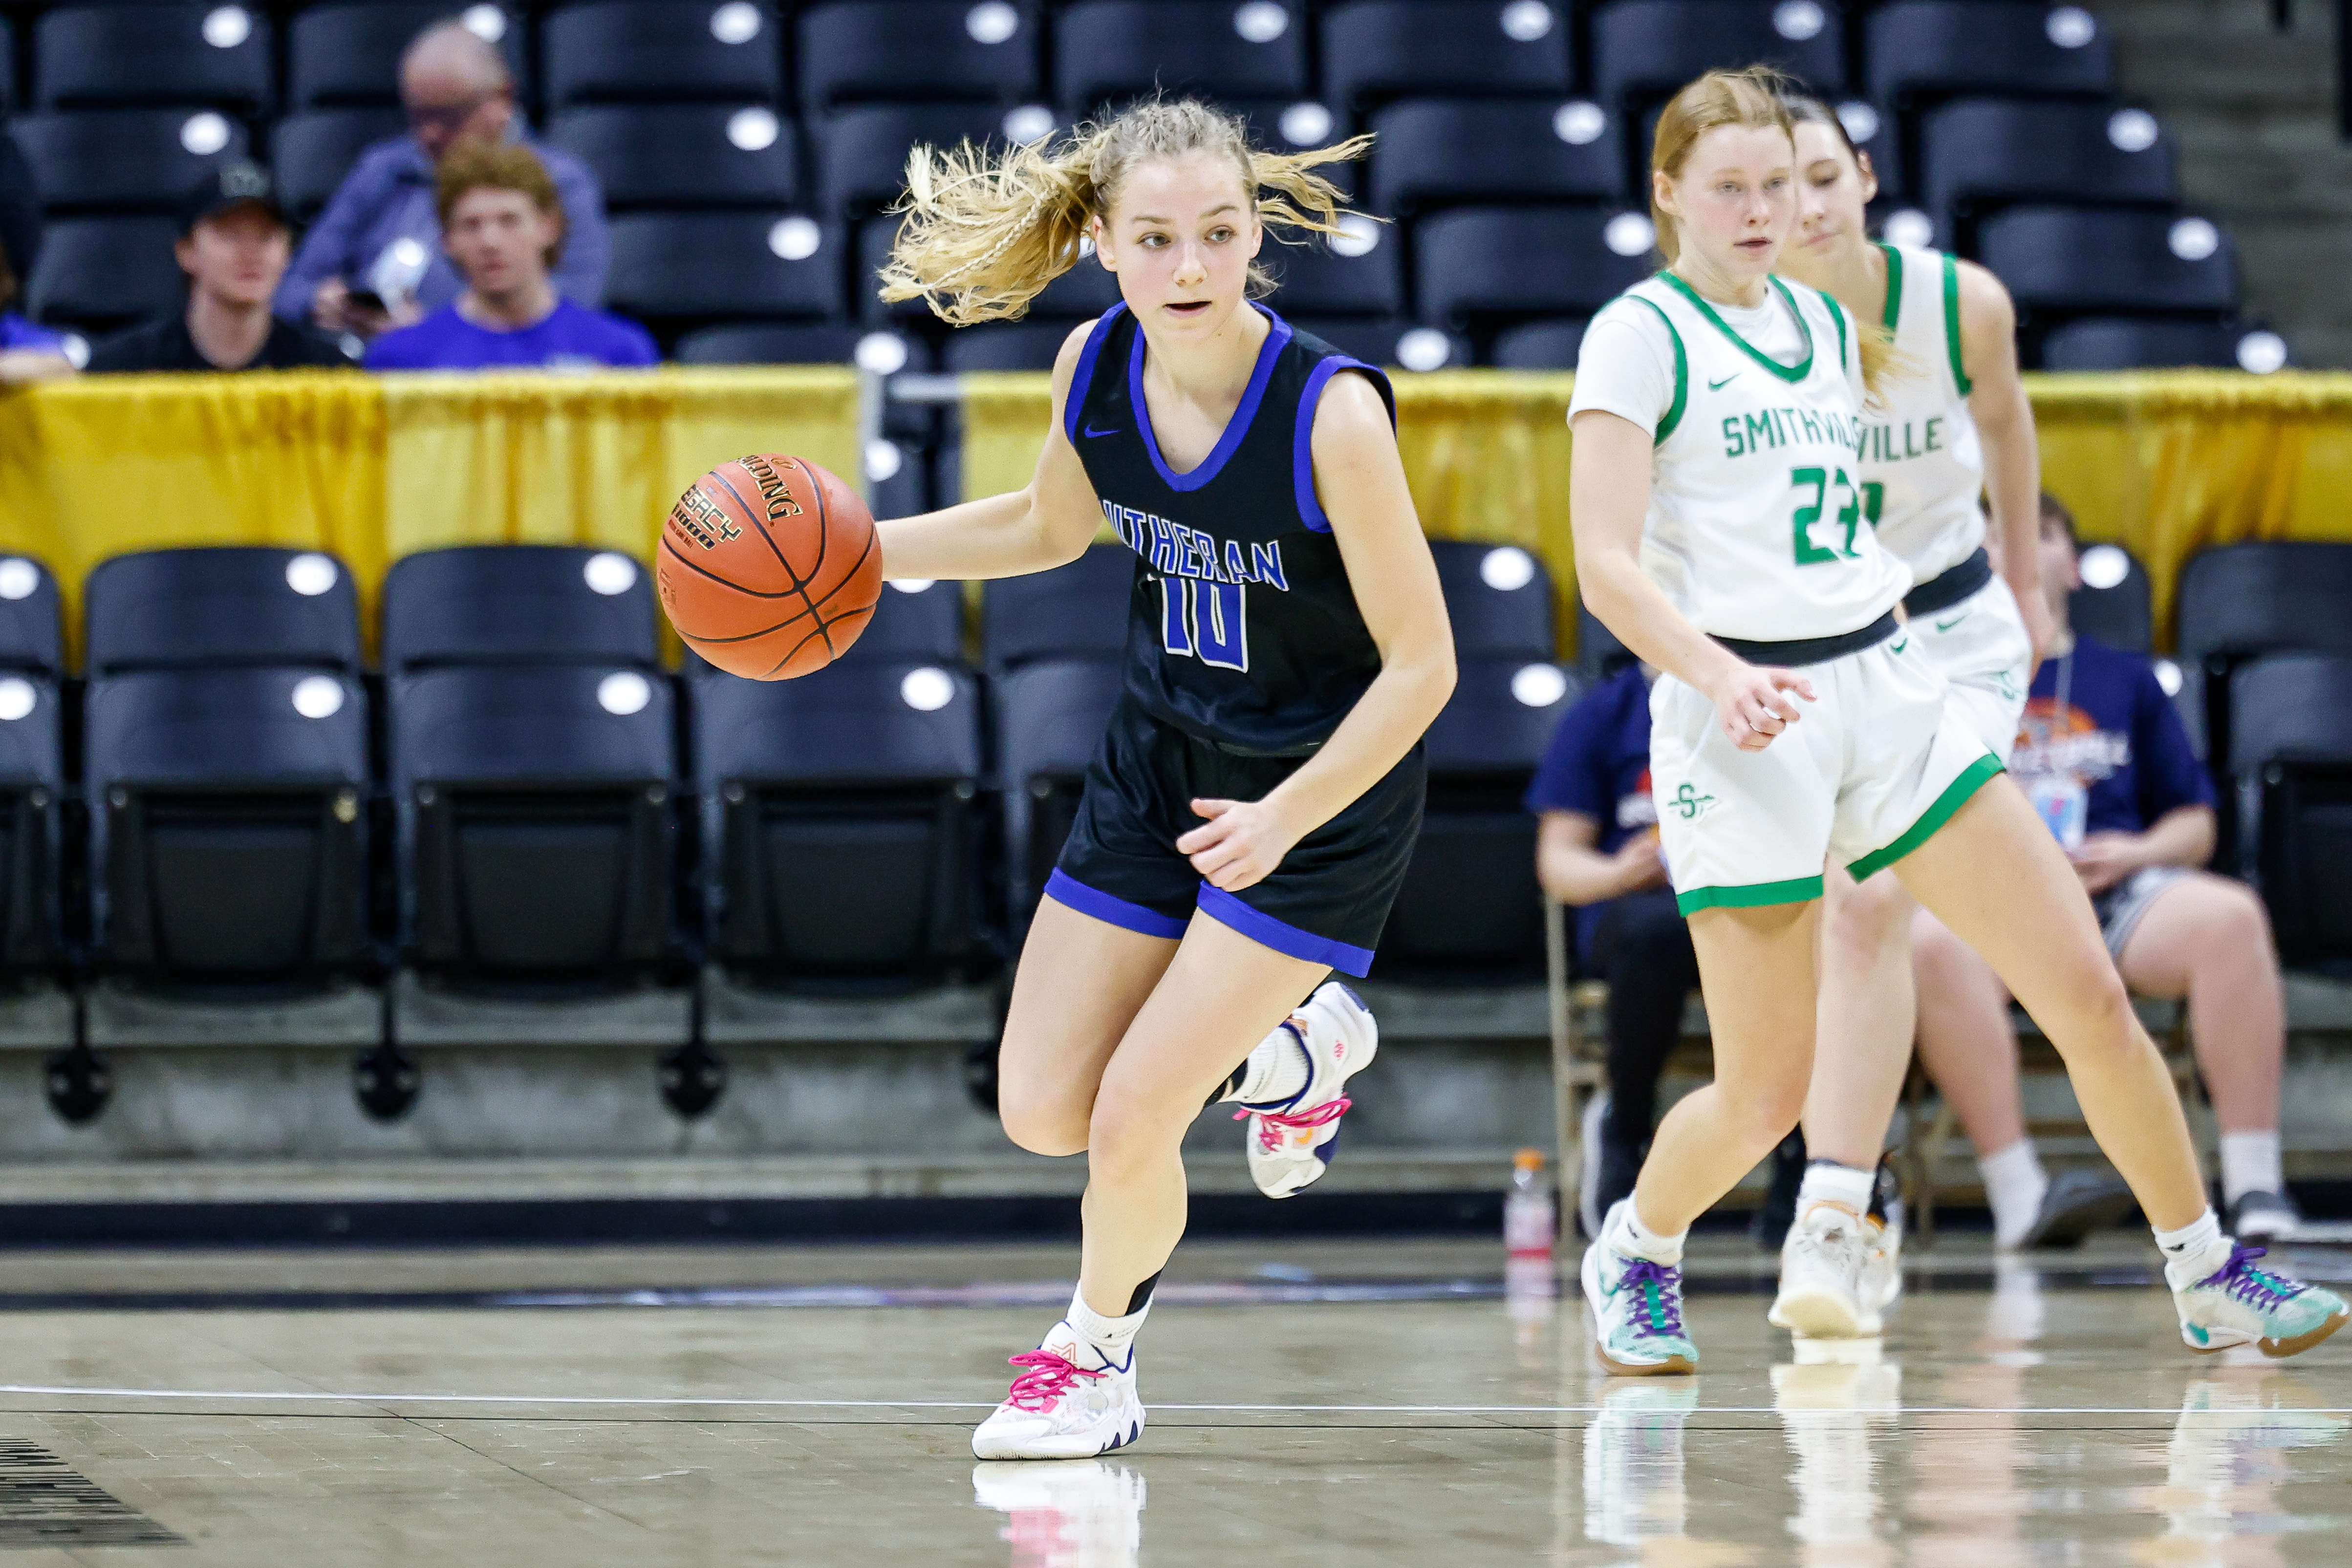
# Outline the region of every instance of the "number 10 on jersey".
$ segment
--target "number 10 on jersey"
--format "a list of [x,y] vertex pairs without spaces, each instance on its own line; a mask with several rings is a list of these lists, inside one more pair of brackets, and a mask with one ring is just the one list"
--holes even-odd
[[1245,588],[1240,584],[1165,576],[1160,580],[1163,593],[1163,646],[1169,654],[1196,657],[1208,665],[1246,672],[1248,665],[1245,624]]

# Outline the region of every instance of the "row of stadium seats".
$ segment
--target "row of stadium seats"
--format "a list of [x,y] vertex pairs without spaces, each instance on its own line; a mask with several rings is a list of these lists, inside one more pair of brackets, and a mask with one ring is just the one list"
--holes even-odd
[[[740,681],[691,659],[682,677],[659,664],[651,583],[627,556],[564,547],[496,546],[429,551],[402,559],[383,587],[380,674],[363,666],[357,596],[348,573],[325,554],[247,547],[144,552],[101,564],[86,585],[86,679],[64,677],[57,586],[34,561],[0,559],[0,977],[83,969],[128,984],[252,988],[408,970],[457,987],[599,990],[677,977],[705,956],[758,985],[923,981],[989,972],[1034,901],[1067,828],[1079,781],[1119,690],[1132,554],[1106,547],[1057,572],[993,586],[982,604],[982,659],[968,662],[960,584],[903,585],[838,666],[791,684]],[[1463,632],[1463,688],[1432,735],[1432,821],[1388,947],[1402,972],[1532,973],[1542,951],[1530,827],[1516,799],[1576,682],[1551,661],[1550,584],[1533,557],[1512,548],[1444,546],[1444,579]]]

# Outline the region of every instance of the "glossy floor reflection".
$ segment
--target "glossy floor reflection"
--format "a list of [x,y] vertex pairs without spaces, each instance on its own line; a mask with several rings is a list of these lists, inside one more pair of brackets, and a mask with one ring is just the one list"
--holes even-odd
[[[1,1285],[0,1543],[14,1563],[287,1564],[982,1564],[1022,1568],[1275,1564],[1858,1565],[2003,1568],[2079,1563],[2263,1566],[2352,1563],[2352,1343],[2283,1364],[2189,1356],[2158,1293],[2133,1241],[2043,1276],[1948,1244],[1915,1281],[1885,1341],[1801,1354],[1764,1322],[1757,1261],[1739,1247],[1716,1252],[1690,1312],[1708,1369],[1695,1380],[1612,1381],[1591,1371],[1576,1302],[1503,1298],[1490,1248],[1418,1244],[1233,1244],[1189,1249],[1141,1345],[1153,1426],[1133,1453],[1079,1464],[975,1465],[966,1434],[1003,1385],[1003,1361],[1051,1319],[1061,1252],[896,1249],[24,1259]],[[2298,1267],[2342,1274],[2352,1260],[2312,1253]]]

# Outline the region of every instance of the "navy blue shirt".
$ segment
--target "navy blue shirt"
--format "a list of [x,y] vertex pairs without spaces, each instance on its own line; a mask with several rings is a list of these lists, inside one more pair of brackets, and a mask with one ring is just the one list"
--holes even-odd
[[508,331],[487,328],[466,319],[452,303],[412,326],[386,332],[371,346],[365,362],[370,370],[575,369],[600,366],[653,366],[659,354],[649,334],[636,324],[561,298],[551,314],[530,327]]
[[[1600,827],[1594,848],[1603,854],[1613,853],[1636,832],[1652,830],[1656,824],[1650,770],[1650,685],[1638,664],[1632,664],[1593,687],[1565,714],[1528,790],[1524,802],[1529,812],[1570,811],[1592,819]],[[1608,900],[1577,908],[1576,927],[1580,953],[1587,952]]]
[[2035,675],[2011,769],[2022,779],[2051,773],[2071,774],[2086,787],[2085,832],[2140,832],[2169,811],[2186,806],[2215,804],[2216,793],[2171,700],[2164,691],[2148,659],[2079,636],[2070,655],[2045,660]]

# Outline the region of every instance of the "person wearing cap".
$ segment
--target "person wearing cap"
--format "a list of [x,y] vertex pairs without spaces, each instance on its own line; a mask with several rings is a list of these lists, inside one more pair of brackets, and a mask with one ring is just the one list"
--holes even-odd
[[352,359],[338,341],[305,326],[278,319],[271,314],[270,301],[289,262],[291,233],[267,172],[256,164],[236,160],[217,166],[187,193],[181,204],[175,256],[190,281],[184,308],[103,340],[90,350],[91,371],[198,371],[350,366]]
[[31,322],[15,308],[38,253],[42,233],[42,213],[29,168],[12,139],[0,133],[0,387],[72,375],[76,370],[66,336]]
[[545,165],[559,194],[567,239],[553,285],[567,298],[593,308],[603,300],[610,250],[602,192],[593,175],[575,157],[522,136],[510,74],[499,48],[454,19],[429,26],[412,42],[402,60],[399,87],[412,131],[363,151],[307,235],[275,299],[279,317],[365,338],[415,321],[452,302],[466,286],[443,250],[436,195],[436,169],[455,148],[471,141],[528,145]]

